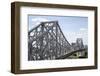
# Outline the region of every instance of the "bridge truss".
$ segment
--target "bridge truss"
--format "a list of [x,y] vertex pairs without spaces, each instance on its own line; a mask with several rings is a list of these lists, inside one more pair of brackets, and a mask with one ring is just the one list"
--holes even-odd
[[42,22],[37,26],[32,29],[28,32],[28,60],[46,60],[61,59],[59,58],[70,53],[76,50],[74,50],[74,49],[67,40],[64,35],[58,23],[58,21],[52,21],[48,22]]

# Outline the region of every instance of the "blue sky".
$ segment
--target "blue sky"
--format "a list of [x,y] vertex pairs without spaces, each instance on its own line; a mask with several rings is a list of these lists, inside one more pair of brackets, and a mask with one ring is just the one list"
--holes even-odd
[[70,16],[50,16],[36,15],[29,15],[28,18],[29,30],[33,28],[39,24],[41,23],[39,22],[48,21],[58,21],[59,24],[65,36],[70,43],[75,42],[76,42],[76,38],[83,38],[83,40],[84,44],[88,44],[88,18],[86,17]]

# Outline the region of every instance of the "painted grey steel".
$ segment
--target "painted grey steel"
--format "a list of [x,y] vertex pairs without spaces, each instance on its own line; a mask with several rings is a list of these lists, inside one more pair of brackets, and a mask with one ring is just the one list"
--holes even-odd
[[[42,22],[37,26],[32,29],[28,32],[28,60],[46,60],[61,59],[59,58],[70,53],[74,51],[76,51],[72,46],[67,40],[62,31],[58,23],[58,21],[52,21],[48,22]],[[80,39],[78,39],[77,42],[77,44],[81,44],[81,42],[83,46],[82,40]],[[83,49],[85,48],[79,48],[81,49],[76,49],[78,50]]]

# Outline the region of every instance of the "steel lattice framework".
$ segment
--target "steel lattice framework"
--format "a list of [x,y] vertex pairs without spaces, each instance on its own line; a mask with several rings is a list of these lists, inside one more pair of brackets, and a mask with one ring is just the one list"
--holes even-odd
[[65,37],[58,23],[58,21],[52,21],[48,22],[40,22],[42,23],[32,29],[28,32],[28,60],[47,60],[58,59],[64,55],[65,55],[74,51],[73,47],[72,47]]

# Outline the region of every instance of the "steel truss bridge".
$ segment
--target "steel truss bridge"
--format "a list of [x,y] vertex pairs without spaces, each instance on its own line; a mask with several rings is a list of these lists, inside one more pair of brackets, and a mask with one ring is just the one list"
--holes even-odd
[[48,60],[59,59],[63,59],[68,57],[74,53],[77,52],[84,51],[84,49],[81,49],[75,50],[72,46],[67,40],[64,35],[58,23],[58,21],[51,21],[49,22],[42,22],[37,26],[32,29],[28,32],[28,60]]

